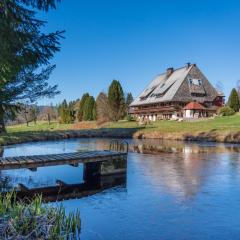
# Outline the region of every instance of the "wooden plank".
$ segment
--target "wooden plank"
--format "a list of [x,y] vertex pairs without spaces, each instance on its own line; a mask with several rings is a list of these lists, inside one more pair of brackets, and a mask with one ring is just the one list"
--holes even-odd
[[127,153],[116,152],[112,151],[100,151],[99,150],[95,151],[77,152],[72,153],[54,154],[40,155],[26,156],[12,157],[0,158],[0,169],[10,169],[27,168],[31,170],[36,170],[37,167],[52,166],[63,165],[67,165],[78,166],[79,163],[96,162],[107,161],[115,159],[121,159],[127,156]]

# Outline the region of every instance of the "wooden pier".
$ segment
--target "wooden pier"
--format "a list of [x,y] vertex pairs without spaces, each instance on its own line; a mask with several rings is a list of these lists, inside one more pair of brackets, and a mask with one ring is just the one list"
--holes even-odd
[[99,192],[107,188],[121,184],[126,180],[127,162],[128,146],[127,142],[123,141],[120,142],[115,140],[111,142],[109,150],[98,151],[87,151],[68,153],[40,155],[25,156],[11,157],[0,157],[0,170],[28,169],[35,172],[40,167],[44,167],[64,165],[69,165],[73,167],[77,167],[81,164],[83,164],[83,177],[84,183],[74,184],[70,184],[66,183],[60,179],[56,181],[56,186],[41,187],[32,189],[30,189],[20,182],[18,186],[17,195],[20,198],[24,198],[25,196],[32,197],[37,194],[41,194],[48,201],[54,201],[54,199],[60,200],[86,196]]
[[18,169],[22,168],[26,168],[32,170],[34,170],[39,167],[55,166],[60,165],[69,165],[76,166],[80,163],[86,164],[87,163],[105,162],[109,161],[125,159],[127,156],[127,152],[104,151],[88,151],[84,152],[67,153],[59,154],[37,155],[28,156],[8,157],[0,157],[0,170]]

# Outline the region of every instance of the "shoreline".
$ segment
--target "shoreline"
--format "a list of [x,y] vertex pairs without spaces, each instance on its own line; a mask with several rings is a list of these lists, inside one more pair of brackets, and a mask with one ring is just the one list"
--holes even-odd
[[177,141],[194,142],[209,142],[224,143],[239,144],[240,142],[240,131],[225,131],[212,130],[208,131],[204,131],[192,133],[186,132],[178,132],[166,133],[162,133],[158,131],[146,132],[147,133],[142,132],[138,132],[134,134],[134,138],[151,139],[173,140]]
[[134,128],[100,128],[98,129],[72,130],[45,131],[27,132],[22,132],[6,134],[0,136],[0,146],[4,146],[25,143],[32,142],[49,141],[65,139],[78,138],[124,138],[147,139],[151,139],[172,140],[190,142],[210,142],[225,143],[240,144],[240,131],[222,131],[214,130],[191,133],[185,132],[180,132],[162,133],[159,131],[146,131]]

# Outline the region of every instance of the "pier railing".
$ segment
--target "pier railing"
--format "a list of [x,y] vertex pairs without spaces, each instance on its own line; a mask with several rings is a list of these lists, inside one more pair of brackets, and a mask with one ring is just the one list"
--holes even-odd
[[129,147],[129,145],[127,141],[123,140],[121,141],[117,140],[113,140],[110,142],[109,149],[110,151],[123,152],[128,153]]

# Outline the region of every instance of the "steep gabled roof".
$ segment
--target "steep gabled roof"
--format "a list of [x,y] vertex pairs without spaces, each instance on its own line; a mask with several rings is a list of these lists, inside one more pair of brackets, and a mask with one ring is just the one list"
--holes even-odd
[[134,106],[148,104],[159,102],[171,101],[184,80],[189,72],[193,65],[189,66],[187,66],[177,69],[174,70],[170,76],[168,76],[167,72],[159,75],[154,78],[151,82],[139,96],[132,102],[131,106]]
[[168,102],[172,101],[177,102],[191,102],[195,101],[200,103],[209,102],[213,101],[218,95],[216,90],[195,64],[189,64],[181,68],[164,73],[157,76],[152,81],[138,97],[132,102],[131,106],[135,106],[144,105],[162,102]]

